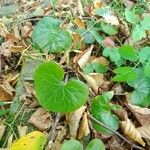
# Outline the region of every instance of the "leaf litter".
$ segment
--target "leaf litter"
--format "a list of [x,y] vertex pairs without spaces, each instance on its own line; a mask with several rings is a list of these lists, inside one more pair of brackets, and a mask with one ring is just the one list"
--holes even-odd
[[[150,82],[148,74],[142,76],[144,80],[143,84],[137,84],[128,80],[127,76],[123,79],[113,81],[115,76],[115,80],[120,74],[115,75],[115,69],[119,68],[121,73],[125,71],[120,67],[130,67],[130,72],[140,68],[145,65],[149,67],[149,58],[148,60],[149,52],[145,49],[149,49],[149,32],[150,28],[148,20],[149,18],[149,3],[137,1],[112,2],[96,0],[90,2],[78,0],[76,1],[60,1],[62,0],[47,2],[46,0],[36,1],[15,1],[13,2],[4,2],[0,8],[0,81],[0,118],[0,147],[4,149],[12,146],[15,141],[21,137],[25,137],[29,132],[39,130],[49,137],[51,132],[55,132],[50,139],[46,141],[50,144],[45,146],[45,149],[61,150],[63,142],[72,138],[77,139],[84,145],[86,145],[97,136],[103,141],[107,149],[119,149],[123,150],[130,149],[133,145],[139,149],[143,146],[143,149],[148,149],[149,145],[150,129],[149,125],[150,121],[149,98],[148,86]],[[39,106],[34,88],[33,79],[34,71],[40,63],[53,60],[60,63],[66,74],[71,78],[76,78],[81,80],[88,85],[90,92],[87,104],[74,112],[63,114],[57,121],[57,114],[46,110]],[[115,93],[111,101],[111,106],[117,104],[121,106],[121,110],[116,108],[110,112],[116,114],[120,119],[120,124],[119,126],[122,130],[113,131],[113,134],[105,136],[94,128],[94,123],[89,119],[93,97],[113,90]],[[53,17],[62,21],[58,29],[60,33],[64,31],[66,35],[70,35],[71,40],[60,37],[55,41],[59,43],[49,50],[69,50],[65,53],[56,53],[52,54],[45,51],[47,53],[41,53],[45,48],[36,42],[32,41],[33,30],[35,29],[38,21],[47,16]],[[134,49],[134,54],[128,49],[122,47],[130,44]],[[133,55],[140,57],[138,62],[131,60]],[[104,102],[102,105],[107,113],[109,106]],[[118,48],[123,48],[123,51],[128,51],[123,55]],[[60,39],[64,41],[64,45],[59,45]],[[108,57],[103,53],[107,47],[107,53]],[[120,136],[117,137],[118,134],[124,136],[123,140]],[[129,92],[129,97],[126,97],[126,92]],[[102,117],[100,113],[95,118]],[[42,32],[38,36],[43,37]],[[102,118],[98,120],[104,123]],[[135,9],[132,8],[135,4]],[[54,41],[54,38],[49,40]],[[139,77],[140,81],[143,80]]]

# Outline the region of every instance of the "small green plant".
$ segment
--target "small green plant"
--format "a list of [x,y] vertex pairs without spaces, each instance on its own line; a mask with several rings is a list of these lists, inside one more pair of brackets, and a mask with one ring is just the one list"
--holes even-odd
[[38,67],[35,73],[35,88],[37,95],[38,100],[41,105],[42,106],[48,110],[50,111],[59,112],[69,112],[73,111],[77,109],[86,103],[88,96],[88,87],[82,82],[78,80],[73,79],[66,83],[65,84],[63,80],[64,78],[64,71],[59,64],[58,64],[54,62],[45,62]]
[[[71,140],[64,142],[64,143],[61,148],[61,150],[83,150],[83,147],[79,141],[75,140]],[[105,146],[103,142],[99,139],[95,139],[91,141],[87,146],[86,150],[105,150]]]

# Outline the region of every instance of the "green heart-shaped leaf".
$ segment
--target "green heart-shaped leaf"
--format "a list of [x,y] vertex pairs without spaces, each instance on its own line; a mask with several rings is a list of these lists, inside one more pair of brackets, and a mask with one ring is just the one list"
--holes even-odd
[[32,34],[32,39],[45,53],[50,52],[56,53],[57,52],[62,52],[66,50],[70,46],[72,42],[70,34],[67,31],[63,30],[60,28],[61,20],[53,18],[54,17],[45,17],[39,21],[36,26]]
[[70,112],[75,110],[85,104],[88,96],[88,87],[82,82],[78,80],[72,80],[67,83],[64,83],[63,81],[64,75],[64,71],[57,63],[53,62],[45,62],[38,67],[35,73],[35,88],[37,95],[38,100],[41,106],[50,111],[59,112]]

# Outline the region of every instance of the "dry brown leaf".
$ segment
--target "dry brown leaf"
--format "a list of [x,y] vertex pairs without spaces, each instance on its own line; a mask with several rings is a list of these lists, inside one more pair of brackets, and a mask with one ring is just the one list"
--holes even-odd
[[95,9],[100,8],[104,6],[104,2],[101,0],[94,0],[94,7]]
[[44,108],[39,108],[36,110],[37,111],[33,113],[31,117],[28,121],[28,123],[32,124],[33,125],[40,130],[46,130],[50,128],[52,123],[51,114],[43,109]]
[[6,128],[6,127],[3,123],[2,119],[1,121],[0,119],[0,141],[3,136]]
[[104,75],[101,73],[91,73],[87,75],[82,74],[82,75],[86,81],[87,81],[89,85],[92,89],[94,92],[94,93],[98,94],[100,85],[102,85],[104,82]]
[[75,18],[74,21],[74,22],[77,26],[79,28],[85,28],[85,23],[83,19],[79,18]]
[[25,48],[22,46],[16,46],[12,45],[11,48],[11,52],[15,53],[22,52]]
[[78,129],[79,127],[79,123],[82,116],[86,108],[86,106],[83,106],[81,107],[77,110],[74,112],[66,114],[66,120],[69,126],[69,129],[71,137],[76,138]]
[[79,58],[77,62],[80,68],[83,68],[85,66],[89,59],[91,55],[92,51],[94,47],[92,44],[91,47],[87,49],[87,52],[86,50],[80,58]]
[[132,122],[128,119],[125,121],[121,121],[121,127],[125,135],[126,135],[133,140],[137,142],[143,146],[145,146],[145,143],[142,138],[141,133],[137,130]]
[[7,81],[3,81],[1,85],[0,83],[0,100],[5,101],[12,100],[13,96],[13,92],[15,92],[15,90]]
[[128,103],[127,106],[128,104],[129,108],[133,113],[137,119],[141,124],[142,125],[149,125],[150,123],[150,109],[145,107],[145,108],[138,106],[133,105]]
[[27,38],[28,37],[30,32],[31,32],[31,27],[30,27],[26,25],[27,26],[23,26],[21,29],[21,37],[23,38]]
[[9,32],[8,31],[4,24],[2,19],[0,17],[0,36],[4,37],[5,38]]
[[81,123],[79,127],[78,134],[77,138],[79,139],[83,138],[83,137],[88,135],[90,132],[89,126],[88,122],[87,113],[85,112],[82,119]]
[[142,126],[136,129],[140,132],[140,133],[143,138],[150,140],[150,124],[148,125]]
[[27,133],[27,131],[28,127],[26,126],[22,126],[20,125],[17,127],[18,129],[19,136],[20,138],[26,135]]

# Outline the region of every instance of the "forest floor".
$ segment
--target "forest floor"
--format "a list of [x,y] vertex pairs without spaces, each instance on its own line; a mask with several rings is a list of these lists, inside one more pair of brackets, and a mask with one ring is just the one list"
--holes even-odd
[[84,149],[89,150],[116,150],[143,149],[150,150],[150,46],[150,0],[42,0],[1,0],[0,3],[0,150],[30,150],[80,150]]

